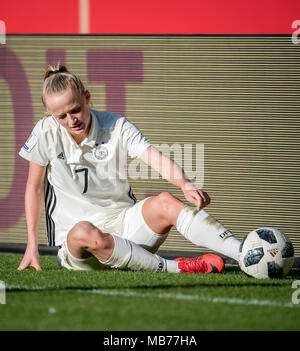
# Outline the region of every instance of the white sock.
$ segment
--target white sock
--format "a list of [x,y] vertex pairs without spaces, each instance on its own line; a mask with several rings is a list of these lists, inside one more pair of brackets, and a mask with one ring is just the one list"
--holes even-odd
[[115,244],[114,250],[112,256],[108,260],[104,262],[100,261],[101,263],[109,266],[115,268],[123,269],[125,268],[136,271],[168,272],[173,273],[177,273],[181,270],[178,269],[178,262],[170,260],[167,260],[155,254],[149,252],[140,246],[129,240],[114,234],[112,234]]
[[232,233],[213,217],[203,210],[198,212],[189,206],[185,206],[179,214],[177,221],[177,230],[186,238],[197,246],[205,247],[236,260],[238,260],[238,254],[240,245],[240,241],[234,237]]

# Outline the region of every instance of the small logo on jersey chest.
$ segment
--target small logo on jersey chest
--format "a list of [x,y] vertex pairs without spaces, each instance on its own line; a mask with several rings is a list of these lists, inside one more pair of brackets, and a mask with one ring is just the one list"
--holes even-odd
[[57,157],[59,159],[63,159],[64,160],[65,159],[64,154],[62,151]]
[[93,150],[94,157],[99,160],[104,160],[108,155],[108,150],[106,146],[102,145],[99,146]]

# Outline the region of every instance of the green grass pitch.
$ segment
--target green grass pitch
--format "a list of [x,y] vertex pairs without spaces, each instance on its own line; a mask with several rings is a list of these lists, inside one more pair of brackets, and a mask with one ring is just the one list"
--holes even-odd
[[[293,303],[292,296],[300,298],[300,269],[293,269],[286,279],[259,280],[245,276],[237,266],[227,265],[223,274],[179,274],[120,271],[115,270],[107,271],[78,272],[58,269],[55,256],[39,256],[43,272],[37,272],[33,269],[21,272],[16,270],[23,255],[13,254],[0,254],[0,280],[6,285],[5,304],[0,304],[0,331],[27,331],[87,331],[154,331],[224,331],[253,330],[291,331],[300,329],[300,304]],[[299,292],[292,285],[297,279]]]

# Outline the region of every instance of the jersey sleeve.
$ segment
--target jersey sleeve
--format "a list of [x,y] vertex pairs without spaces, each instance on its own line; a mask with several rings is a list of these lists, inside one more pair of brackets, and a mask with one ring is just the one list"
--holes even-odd
[[47,166],[49,162],[49,158],[47,154],[47,148],[46,143],[47,139],[44,132],[42,130],[42,121],[39,121],[34,128],[32,132],[19,152],[19,155],[25,159],[34,163],[38,164],[42,166]]
[[121,136],[122,134],[123,141],[123,145],[127,150],[128,154],[131,158],[140,157],[144,150],[151,145],[151,143],[149,139],[145,137],[141,131],[131,122],[128,119],[124,118],[123,122]]

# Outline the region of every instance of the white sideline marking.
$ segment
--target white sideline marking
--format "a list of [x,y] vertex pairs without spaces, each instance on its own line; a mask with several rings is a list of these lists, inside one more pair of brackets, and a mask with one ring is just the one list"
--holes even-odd
[[[75,289],[71,291],[83,293],[89,293],[102,295],[107,296],[139,297],[146,298],[171,299],[190,301],[196,301],[210,303],[223,303],[235,305],[265,306],[286,307],[290,308],[293,307],[299,307],[294,304],[287,302],[282,302],[271,300],[245,299],[239,298],[221,297],[217,297],[203,296],[173,293],[151,293],[145,292],[127,291],[100,289],[83,290],[81,289]],[[23,291],[58,291],[67,290],[69,289],[50,287],[51,288],[36,287],[13,285],[7,285],[6,288],[7,291]]]
[[268,306],[287,307],[295,307],[295,305],[291,303],[279,302],[272,300],[243,299],[238,298],[222,297],[215,297],[192,295],[179,294],[165,293],[141,293],[133,291],[122,291],[108,290],[95,289],[88,291],[81,291],[86,292],[104,295],[116,296],[135,297],[140,297],[161,298],[192,301],[197,301],[211,303],[225,303],[229,304],[250,305]]

